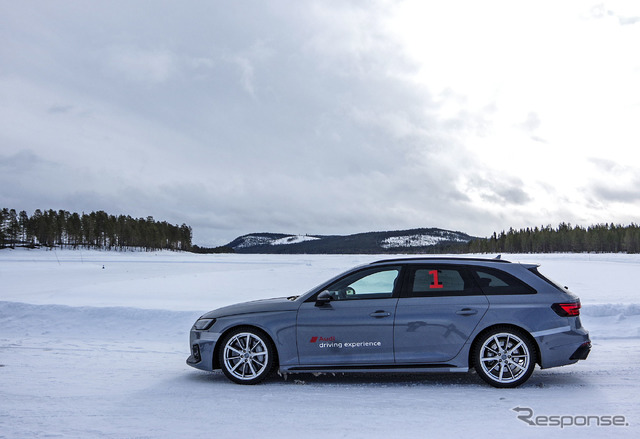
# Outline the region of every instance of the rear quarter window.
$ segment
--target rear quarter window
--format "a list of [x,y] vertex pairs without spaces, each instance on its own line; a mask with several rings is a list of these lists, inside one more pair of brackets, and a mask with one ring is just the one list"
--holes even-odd
[[567,292],[567,288],[552,280],[548,278],[541,273],[540,273],[536,267],[532,268],[528,270],[550,285],[556,289],[560,291],[565,293]]
[[473,271],[475,275],[477,283],[485,295],[510,295],[535,294],[538,292],[533,288],[514,276],[500,270],[482,267],[474,267]]

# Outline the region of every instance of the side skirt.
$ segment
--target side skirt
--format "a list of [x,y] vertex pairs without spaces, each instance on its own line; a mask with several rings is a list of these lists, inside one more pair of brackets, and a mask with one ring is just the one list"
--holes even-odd
[[417,364],[408,364],[404,365],[356,365],[334,366],[299,366],[279,367],[280,374],[305,373],[360,373],[364,372],[389,373],[437,373],[460,372],[469,372],[469,367],[458,367],[448,364],[435,364],[431,365]]

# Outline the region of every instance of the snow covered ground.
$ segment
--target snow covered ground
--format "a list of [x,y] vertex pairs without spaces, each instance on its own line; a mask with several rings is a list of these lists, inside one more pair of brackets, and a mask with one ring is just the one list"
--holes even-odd
[[[563,368],[536,371],[530,380],[518,389],[499,390],[486,386],[473,374],[402,375],[292,376],[285,382],[277,376],[258,386],[241,386],[230,383],[221,373],[206,373],[187,367],[189,329],[194,320],[205,311],[231,303],[259,298],[298,294],[352,266],[382,258],[368,255],[196,255],[165,252],[151,253],[124,253],[89,251],[19,250],[0,250],[0,438],[55,437],[90,438],[169,438],[195,436],[228,437],[459,437],[471,433],[475,437],[517,436],[584,437],[640,437],[640,284],[640,255],[502,255],[506,260],[542,263],[542,273],[568,286],[583,299],[583,323],[591,332],[594,348],[588,360]],[[532,409],[536,416],[578,416],[563,420],[580,424],[589,416],[591,426],[530,426],[517,418],[516,407]],[[624,416],[625,426],[595,426],[595,416]]]

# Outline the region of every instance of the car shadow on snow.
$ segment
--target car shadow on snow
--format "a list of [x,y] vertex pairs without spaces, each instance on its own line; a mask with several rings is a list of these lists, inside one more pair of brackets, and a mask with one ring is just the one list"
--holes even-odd
[[[281,385],[285,386],[296,385],[327,385],[338,386],[343,385],[347,386],[352,385],[377,386],[381,385],[414,386],[424,385],[428,386],[445,385],[459,385],[482,386],[481,380],[474,373],[457,374],[437,373],[425,374],[361,373],[323,373],[319,374],[303,373],[282,375],[275,373],[258,385]],[[210,372],[198,371],[188,373],[187,380],[202,383],[237,385],[230,382],[221,371]]]
[[[481,380],[474,371],[469,373],[329,373],[313,374],[309,373],[291,374],[284,376],[275,373],[258,385],[274,385],[289,386],[293,385],[366,386],[396,386],[400,387],[413,386],[433,387],[460,386],[475,388],[480,387],[493,388]],[[543,371],[537,370],[525,384],[521,385],[518,389],[570,387],[588,387],[590,382],[587,376],[569,372]],[[210,372],[200,371],[190,371],[186,378],[193,382],[237,386],[229,381],[221,371]]]
[[558,369],[552,370],[536,370],[527,382],[519,387],[524,388],[542,388],[575,387],[591,387],[593,383],[593,380],[589,373],[585,371],[573,371]]
[[300,374],[288,375],[285,382],[293,382],[293,384],[316,384],[321,385],[325,384],[338,386],[343,385],[376,386],[444,386],[454,385],[475,386],[482,385],[480,379],[473,374],[429,373],[431,374],[395,373],[327,373],[325,374]]

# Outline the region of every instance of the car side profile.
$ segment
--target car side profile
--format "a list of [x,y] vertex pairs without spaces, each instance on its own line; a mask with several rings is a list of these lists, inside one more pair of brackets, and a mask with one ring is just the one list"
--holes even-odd
[[590,336],[580,322],[580,302],[577,296],[543,276],[534,264],[523,264],[494,259],[448,258],[405,258],[383,260],[349,270],[299,296],[254,301],[225,307],[203,314],[191,328],[189,366],[208,371],[221,369],[231,381],[241,384],[256,384],[277,369],[281,374],[336,372],[465,372],[473,369],[487,383],[496,387],[517,387],[529,379],[537,363],[543,369],[571,364],[587,358],[591,348]]

